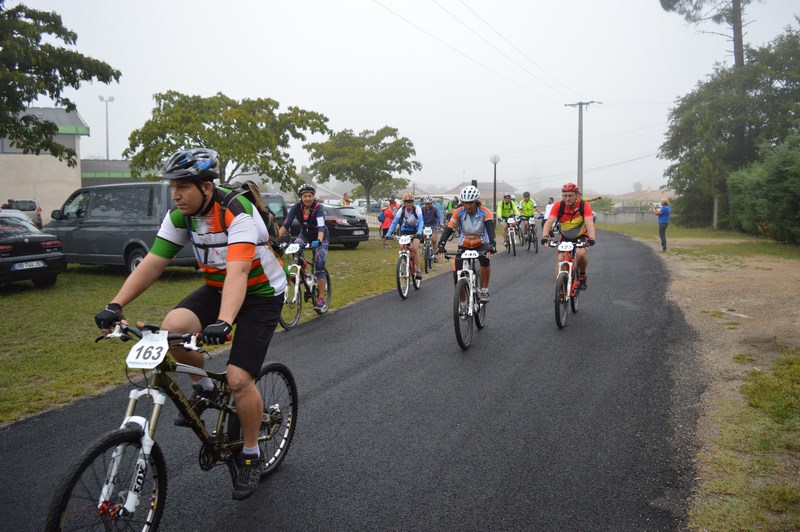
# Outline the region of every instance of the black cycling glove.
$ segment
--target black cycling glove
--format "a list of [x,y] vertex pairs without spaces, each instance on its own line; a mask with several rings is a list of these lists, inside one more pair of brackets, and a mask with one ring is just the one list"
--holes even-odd
[[492,254],[496,254],[497,252],[496,246],[495,244],[491,244],[488,251]]
[[591,238],[588,238],[587,241],[588,245],[591,246],[595,245],[596,244],[596,240]]
[[541,240],[541,244],[544,246],[548,245],[549,239],[545,238],[542,238]]
[[113,303],[108,303],[105,309],[95,315],[95,321],[98,327],[102,329],[112,328],[116,323],[125,319],[124,315],[122,313],[122,308],[119,304]]
[[224,320],[218,320],[217,322],[204,328],[201,334],[201,339],[205,344],[214,345],[220,345],[228,341],[232,326]]

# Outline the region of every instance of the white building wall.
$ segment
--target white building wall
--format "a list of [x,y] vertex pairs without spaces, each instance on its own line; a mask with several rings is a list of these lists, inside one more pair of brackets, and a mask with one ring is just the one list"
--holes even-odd
[[56,141],[77,150],[77,166],[73,167],[44,152],[40,155],[8,153],[14,149],[5,145],[5,152],[0,153],[0,205],[8,199],[35,199],[41,207],[43,224],[50,220],[52,210],[60,208],[69,195],[81,186],[80,153],[80,146],[75,135],[58,135]]

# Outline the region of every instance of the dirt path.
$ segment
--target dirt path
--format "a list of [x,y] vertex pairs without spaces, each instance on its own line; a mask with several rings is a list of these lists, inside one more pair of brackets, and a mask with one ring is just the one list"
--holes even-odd
[[[727,401],[745,402],[740,390],[745,375],[754,368],[767,369],[779,354],[782,347],[800,347],[800,305],[797,298],[800,284],[800,265],[797,260],[775,259],[763,257],[722,260],[716,257],[698,258],[682,253],[660,253],[655,240],[641,240],[662,257],[670,273],[668,296],[683,311],[686,322],[697,331],[696,350],[700,356],[698,362],[706,380],[706,389],[702,395],[697,437],[700,448],[698,464],[702,475],[703,458],[712,447],[719,430],[715,414]],[[707,239],[700,240],[675,238],[668,241],[672,249],[696,249],[709,244]],[[754,362],[742,363],[733,361],[736,355]]]

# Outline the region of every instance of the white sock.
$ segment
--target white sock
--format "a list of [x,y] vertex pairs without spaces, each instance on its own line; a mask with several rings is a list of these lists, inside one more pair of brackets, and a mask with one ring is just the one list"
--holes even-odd
[[202,378],[194,383],[194,384],[198,384],[201,386],[204,391],[210,391],[214,389],[214,384],[212,380],[208,377],[202,377]]
[[253,447],[249,447],[243,446],[242,451],[243,454],[254,455],[258,457],[260,455],[259,448],[257,445]]

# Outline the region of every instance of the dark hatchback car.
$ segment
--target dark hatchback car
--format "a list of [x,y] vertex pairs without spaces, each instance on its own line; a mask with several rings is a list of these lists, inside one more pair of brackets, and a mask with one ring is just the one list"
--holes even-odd
[[38,287],[42,288],[54,285],[59,274],[65,269],[66,263],[62,248],[62,243],[56,236],[42,232],[30,220],[22,219],[17,215],[0,212],[0,285],[12,282],[30,280]]
[[366,219],[360,215],[355,208],[347,206],[335,206],[325,205],[324,210],[326,221],[326,225],[330,235],[330,244],[343,244],[345,248],[350,249],[356,248],[360,242],[369,240],[369,228]]

